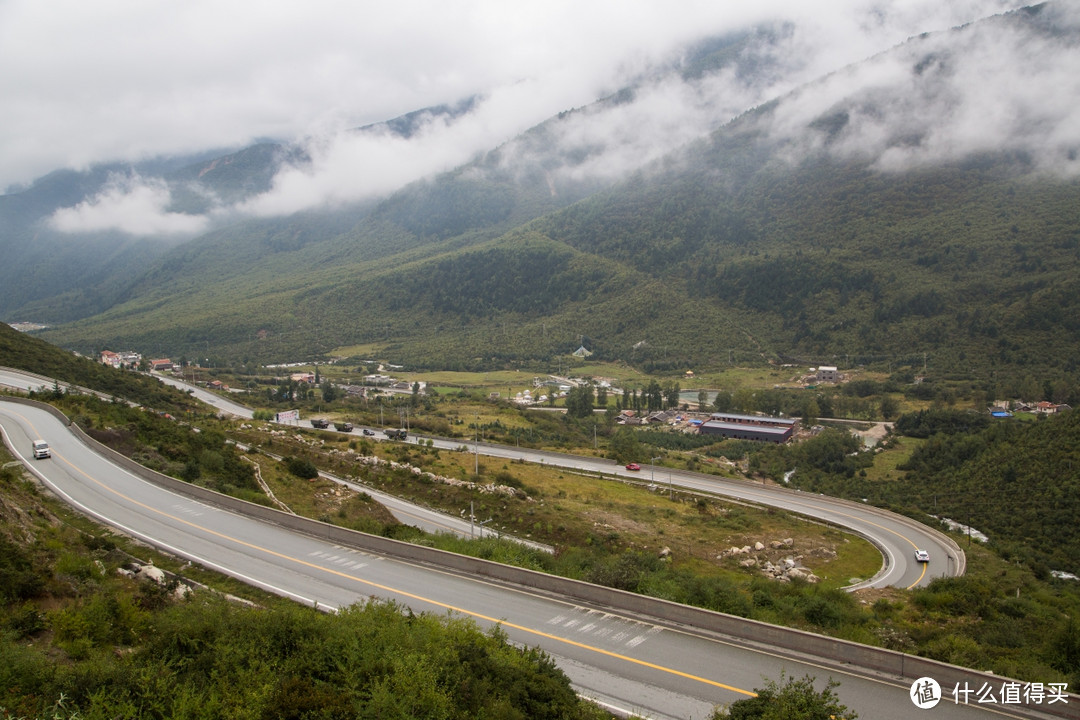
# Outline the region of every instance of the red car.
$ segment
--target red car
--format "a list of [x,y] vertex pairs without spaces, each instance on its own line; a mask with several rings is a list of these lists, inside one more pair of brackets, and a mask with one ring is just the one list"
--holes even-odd
[[641,468],[639,464],[635,463],[630,463],[625,466],[626,470],[635,471],[640,471]]

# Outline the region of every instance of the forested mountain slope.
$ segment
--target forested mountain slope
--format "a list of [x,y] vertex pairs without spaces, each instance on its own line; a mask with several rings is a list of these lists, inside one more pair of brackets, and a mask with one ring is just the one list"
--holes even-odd
[[1074,573],[1080,572],[1080,536],[1075,519],[1080,511],[1080,413],[1074,411],[1046,417],[1035,423],[997,422],[977,433],[936,434],[916,450],[902,469],[908,472],[901,482],[905,498],[895,498],[896,502],[918,506],[972,526],[992,537],[997,545],[1023,561]]
[[[1077,29],[1050,5],[911,40],[881,55],[761,106],[615,184],[569,170],[602,158],[553,141],[564,124],[603,110],[590,107],[557,119],[453,172],[412,185],[359,216],[315,214],[229,227],[170,253],[155,269],[131,282],[124,301],[96,318],[55,331],[49,339],[82,348],[127,343],[174,354],[211,343],[222,357],[260,359],[319,355],[344,344],[377,342],[415,363],[486,366],[541,360],[585,345],[603,358],[624,360],[655,369],[756,360],[926,362],[941,374],[1074,376],[1076,369],[1080,211],[1074,143],[1066,136],[1050,147],[1038,144],[1040,129],[1064,123],[1055,103],[1024,108],[1032,122],[982,130],[1003,133],[992,145],[961,142],[971,128],[947,110],[963,101],[970,64],[1012,47],[1077,47]],[[1042,82],[1037,51],[1012,72]],[[630,101],[625,94],[604,101],[609,110]],[[522,152],[530,143],[550,153]]]

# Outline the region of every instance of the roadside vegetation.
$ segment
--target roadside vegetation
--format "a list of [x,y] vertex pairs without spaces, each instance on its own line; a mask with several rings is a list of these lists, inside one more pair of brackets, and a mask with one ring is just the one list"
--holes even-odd
[[[469,620],[414,613],[391,603],[364,602],[335,614],[326,614],[235,584],[124,541],[42,496],[0,449],[0,608],[0,717],[45,717],[68,720],[100,718],[295,718],[411,717],[470,718],[600,718],[608,716],[576,696],[565,676],[542,651],[512,647],[498,630],[483,632]],[[250,597],[245,603],[205,587],[180,595],[176,575],[161,584],[122,575],[137,561],[184,572],[218,588]]]
[[[662,477],[644,478],[637,484],[508,461],[475,457],[466,444],[456,452],[421,445],[372,441],[361,436],[244,422],[245,430],[206,415],[199,423],[200,431],[156,414],[78,396],[62,401],[89,419],[92,406],[104,412],[88,424],[113,428],[104,440],[142,437],[162,447],[180,447],[180,436],[198,444],[183,451],[206,461],[194,481],[269,505],[274,503],[252,479],[255,465],[274,496],[293,511],[352,528],[775,623],[793,626],[1040,682],[1080,680],[1080,635],[1070,620],[1080,609],[1080,595],[1069,581],[1054,579],[1036,566],[1020,565],[977,543],[968,548],[968,575],[936,582],[917,592],[894,589],[845,593],[840,587],[876,571],[881,556],[859,539],[781,514],[666,489]],[[486,536],[482,541],[425,535],[393,521],[366,495],[311,477],[313,466],[466,518],[471,507]],[[807,476],[839,483],[902,448],[907,439],[889,441],[895,447],[882,453],[859,452],[848,436],[828,430],[808,442],[788,447]],[[780,582],[761,575],[760,566],[741,567],[742,556],[724,552],[761,542],[767,549],[753,555],[776,563],[795,555],[820,578],[820,583]],[[530,549],[514,541],[489,537],[492,532],[513,534],[556,546],[555,555]],[[770,468],[777,448],[759,448],[748,462],[749,467]],[[225,443],[225,435],[287,459],[287,463]],[[418,475],[410,468],[471,484],[446,483]],[[791,538],[792,546],[774,550],[771,542]],[[236,456],[235,462],[211,460],[213,453]],[[508,493],[491,492],[495,486],[511,489]],[[114,431],[119,424],[128,429],[126,435]]]
[[779,681],[769,680],[764,687],[755,689],[756,696],[737,701],[727,708],[719,709],[711,716],[714,720],[728,718],[732,720],[790,720],[794,718],[802,720],[857,720],[858,715],[840,703],[835,691],[839,683],[829,680],[823,689],[817,690],[814,684],[815,678],[808,676],[797,679],[792,677],[782,676]]
[[[480,458],[480,475],[473,475],[473,454],[390,443],[370,444],[305,430],[290,440],[275,439],[270,448],[308,454],[319,465],[392,493],[454,513],[466,513],[472,502],[479,520],[494,519],[486,528],[509,531],[558,546],[555,556],[530,550],[508,540],[471,541],[396,531],[399,538],[766,621],[801,628],[1038,682],[1080,681],[1080,636],[1072,619],[1080,610],[1080,592],[1073,581],[1054,578],[1037,565],[1018,563],[995,543],[985,547],[952,533],[968,555],[965,577],[936,580],[927,588],[910,591],[890,589],[845,593],[840,586],[874,571],[881,561],[878,552],[845,535],[781,514],[674,491],[672,500],[659,476],[653,489],[523,464]],[[839,434],[825,433],[805,445],[799,459],[821,458],[816,477],[841,481],[893,453],[907,454],[906,439],[892,440],[887,451],[849,454],[849,441]],[[741,546],[763,540],[768,550],[758,555],[776,560],[796,554],[822,578],[818,584],[777,582],[760,574],[760,566],[745,568],[738,563],[745,555],[722,556],[729,545]],[[502,484],[526,492],[528,500],[423,481],[407,470],[371,472],[353,460],[364,452],[486,484]],[[795,537],[794,548],[776,553],[767,542],[774,537]],[[665,546],[673,551],[667,558],[659,555]],[[934,520],[919,512],[918,517],[933,524]]]
[[[462,440],[458,451],[439,451],[424,445],[374,442],[361,436],[221,420],[205,412],[173,416],[47,391],[42,393],[103,440],[160,470],[258,502],[274,504],[258,479],[294,511],[353,528],[865,642],[1038,682],[1080,681],[1080,635],[1073,620],[1080,611],[1077,583],[1050,573],[1074,567],[1072,488],[1078,427],[1070,414],[1040,421],[991,424],[964,407],[986,402],[988,395],[956,385],[904,384],[900,376],[868,375],[856,383],[828,388],[727,386],[734,409],[751,412],[776,401],[785,413],[801,404],[807,423],[824,408],[865,408],[866,419],[881,420],[883,406],[895,408],[897,430],[872,451],[841,429],[827,429],[800,443],[777,447],[730,441],[700,443],[669,432],[609,425],[609,413],[528,412],[491,396],[492,385],[446,387],[438,394],[408,393],[365,403],[343,396],[325,398],[317,387],[306,396],[281,395],[262,411],[300,407],[303,413],[373,425],[399,424]],[[785,482],[800,488],[880,504],[933,524],[928,512],[966,522],[991,534],[986,547],[955,532],[969,558],[966,577],[935,581],[927,589],[842,592],[846,581],[871,574],[881,559],[844,534],[776,513],[667,489],[661,469],[633,484],[504,460],[477,458],[469,449],[475,439],[637,459],[668,467],[697,469],[758,482]],[[554,556],[495,538],[471,541],[424,535],[392,521],[370,498],[310,477],[315,466],[462,516],[472,508],[486,532],[511,533],[557,547]],[[771,542],[787,538],[821,582],[776,582],[723,551],[762,542],[770,559]],[[281,385],[251,380],[255,397]],[[472,484],[445,483],[419,476],[411,469]],[[964,503],[965,494],[982,493],[983,503]],[[767,381],[790,371],[773,368],[762,376]],[[513,494],[490,493],[489,486],[509,488]],[[342,371],[319,366],[324,378]],[[229,376],[230,384],[243,387],[242,376]],[[240,451],[229,438],[254,447]],[[286,457],[283,464],[265,453]]]

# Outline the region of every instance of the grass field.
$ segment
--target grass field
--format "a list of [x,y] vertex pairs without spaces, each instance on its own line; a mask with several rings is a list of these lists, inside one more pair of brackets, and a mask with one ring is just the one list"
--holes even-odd
[[[370,449],[384,459],[408,463],[441,476],[517,487],[528,497],[509,498],[486,491],[418,480],[409,474],[372,473],[351,465],[341,452],[356,441],[345,435],[321,446],[342,464],[336,469],[380,489],[457,516],[472,507],[480,520],[490,520],[488,527],[565,549],[591,547],[607,552],[638,551],[653,555],[669,547],[674,567],[682,567],[699,575],[723,577],[742,585],[760,574],[757,568],[741,568],[738,563],[748,555],[724,557],[724,551],[761,542],[767,549],[752,553],[761,564],[793,556],[820,577],[822,588],[846,586],[854,579],[871,577],[881,566],[881,555],[871,544],[857,536],[786,513],[677,491],[670,495],[660,479],[652,489],[641,483],[496,458],[477,457],[471,452],[436,450],[409,445],[374,443]],[[302,504],[305,514],[335,512],[332,508],[314,506],[302,496],[326,493],[319,485],[282,477],[285,487],[280,489],[273,479],[282,476],[271,469],[267,476],[281,499]],[[337,500],[351,515],[362,510],[353,502]],[[771,542],[792,538],[791,547],[771,549]]]

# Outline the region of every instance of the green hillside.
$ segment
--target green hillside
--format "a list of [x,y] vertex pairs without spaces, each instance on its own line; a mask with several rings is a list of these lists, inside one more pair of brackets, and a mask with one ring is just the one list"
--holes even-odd
[[439,240],[373,218],[330,242],[269,226],[249,252],[229,257],[242,244],[213,241],[183,249],[145,279],[133,299],[90,322],[55,332],[50,338],[85,349],[122,342],[179,354],[206,341],[229,357],[315,356],[338,346],[367,342],[387,342],[415,363],[439,357],[453,364],[500,364],[541,360],[576,349],[582,335],[602,358],[673,367],[699,365],[724,359],[851,358],[888,361],[927,355],[938,372],[1073,375],[1077,369],[1072,350],[1080,337],[1076,293],[1080,260],[1080,207],[1077,184],[1028,174],[1004,157],[974,167],[945,167],[901,175],[874,174],[857,165],[815,160],[784,174],[768,167],[750,173],[737,192],[704,177],[728,169],[732,157],[716,151],[694,169],[639,179],[492,240],[485,231]]
[[907,472],[894,490],[896,503],[910,503],[971,526],[989,535],[1006,559],[1012,558],[1038,568],[1080,572],[1080,529],[1076,524],[1080,503],[1080,413],[1073,411],[1051,416],[1034,423],[996,422],[976,433],[937,434],[919,447],[901,469]]
[[23,370],[122,398],[138,404],[161,410],[176,410],[190,406],[191,402],[186,395],[148,376],[128,371],[122,371],[70,353],[40,339],[16,331],[6,324],[0,323],[0,366]]
[[[413,364],[455,367],[493,367],[546,361],[585,345],[602,359],[621,360],[652,370],[797,359],[810,363],[916,365],[938,375],[998,382],[1034,375],[1043,380],[1077,382],[1080,186],[1075,178],[1048,173],[1030,155],[1011,149],[885,171],[871,157],[839,150],[857,116],[886,115],[897,101],[878,92],[852,93],[804,120],[796,136],[777,136],[778,120],[815,85],[754,110],[611,188],[561,171],[589,158],[557,144],[562,115],[456,171],[410,186],[367,211],[313,212],[287,219],[241,222],[171,251],[148,272],[130,279],[116,305],[96,316],[47,333],[48,340],[83,350],[123,344],[174,355],[212,353],[223,362],[315,358],[342,346],[379,342],[389,355]],[[927,84],[949,70],[945,64],[930,72],[944,37],[960,54],[982,47],[974,24],[930,40],[920,35],[891,52],[897,62],[913,64]],[[1058,36],[1062,31],[1034,10],[987,21],[1017,25],[1037,36]],[[727,61],[743,38],[707,51],[687,71]],[[890,148],[915,148],[932,128],[909,129],[885,141]],[[578,118],[601,112],[598,107],[575,111]],[[626,102],[627,94],[616,94],[606,104]]]

